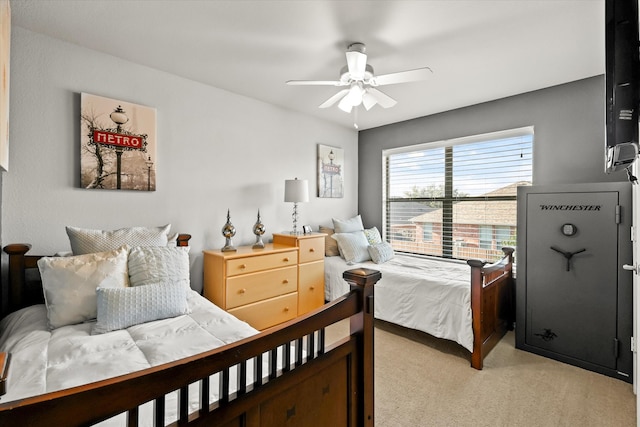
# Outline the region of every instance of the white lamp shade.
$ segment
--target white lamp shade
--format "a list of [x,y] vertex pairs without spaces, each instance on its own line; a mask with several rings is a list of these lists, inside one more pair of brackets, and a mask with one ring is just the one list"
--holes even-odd
[[293,180],[285,180],[285,202],[291,202],[295,203],[302,202],[309,202],[309,189],[308,180],[298,180],[297,178]]

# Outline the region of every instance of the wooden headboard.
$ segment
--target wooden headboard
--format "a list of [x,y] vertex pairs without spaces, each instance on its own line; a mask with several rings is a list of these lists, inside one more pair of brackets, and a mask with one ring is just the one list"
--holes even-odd
[[[30,244],[15,243],[7,245],[3,249],[8,256],[7,274],[3,276],[3,280],[0,286],[0,318],[4,317],[8,314],[17,310],[31,305],[44,303],[44,298],[41,279],[37,265],[37,261],[44,255],[26,255],[31,248]],[[177,238],[177,246],[187,246],[191,236],[190,234],[179,234]]]

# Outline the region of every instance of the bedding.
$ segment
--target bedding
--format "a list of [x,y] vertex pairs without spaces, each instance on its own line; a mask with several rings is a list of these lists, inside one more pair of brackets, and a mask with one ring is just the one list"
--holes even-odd
[[470,267],[465,263],[443,260],[435,260],[403,254],[396,254],[386,262],[378,264],[371,261],[349,264],[341,257],[325,257],[325,300],[332,301],[348,292],[350,287],[342,278],[342,273],[345,269],[360,268],[369,268],[379,270],[383,276],[376,285],[376,295],[374,309],[374,317],[389,322],[428,333],[436,337],[453,340],[473,353],[473,337],[470,281]]
[[[219,308],[194,291],[189,289],[187,297],[189,314],[153,321],[98,335],[91,334],[96,322],[92,321],[65,326],[49,330],[45,305],[34,305],[12,313],[0,322],[0,351],[11,353],[11,366],[9,372],[7,393],[0,400],[5,402],[88,383],[163,364],[234,342],[257,333],[255,329]],[[176,420],[176,405],[167,401],[166,422]],[[122,425],[125,416],[120,416],[106,421],[104,425]],[[212,385],[212,395],[217,396],[218,388]],[[195,392],[189,394],[197,400],[199,393]],[[142,416],[141,419],[151,421],[153,417]],[[147,404],[145,410],[152,411],[151,404]],[[197,409],[197,402],[193,402],[193,407]]]

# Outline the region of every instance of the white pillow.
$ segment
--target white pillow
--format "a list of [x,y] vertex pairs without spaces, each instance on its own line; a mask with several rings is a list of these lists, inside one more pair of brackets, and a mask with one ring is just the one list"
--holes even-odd
[[347,233],[356,231],[360,231],[365,230],[362,223],[361,214],[347,220],[343,220],[332,218],[333,226],[334,224],[335,233]]
[[383,242],[378,244],[369,246],[368,251],[371,257],[371,260],[377,264],[381,264],[393,258],[394,256],[394,251],[391,245],[387,242]]
[[367,229],[364,230],[365,234],[370,245],[375,245],[379,244],[383,242],[382,239],[381,235],[378,229],[374,225],[374,227]]
[[72,251],[74,255],[113,250],[126,244],[132,247],[137,246],[167,246],[168,242],[168,235],[170,230],[171,224],[158,227],[138,227],[124,228],[110,231],[78,228],[67,226],[66,231],[69,238]]
[[129,285],[127,266],[127,258],[128,250],[125,246],[116,250],[68,257],[44,257],[38,260],[38,266],[41,275],[49,325],[50,329],[56,328],[67,325],[80,323],[96,318],[96,287],[109,287],[122,288]]
[[141,246],[130,249],[128,263],[129,277],[131,286],[140,286],[155,283],[169,284],[178,283],[182,284],[185,288],[190,288],[190,278],[189,247],[166,246],[162,247],[147,247]]
[[337,241],[341,253],[347,264],[351,264],[371,260],[368,250],[369,245],[363,230],[358,232],[344,233],[336,233],[331,236],[333,238]]
[[184,286],[178,285],[152,284],[143,286],[124,288],[97,288],[97,321],[92,330],[91,334],[99,334],[126,328],[133,325],[186,314],[190,311],[187,302],[187,290]]

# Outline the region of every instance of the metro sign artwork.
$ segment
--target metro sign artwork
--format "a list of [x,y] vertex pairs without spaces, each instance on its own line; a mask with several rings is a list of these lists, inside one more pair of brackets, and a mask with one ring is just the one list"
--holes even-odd
[[156,109],[123,101],[82,93],[81,98],[81,187],[89,189],[104,189],[156,191]]
[[317,178],[318,182],[318,197],[323,198],[342,198],[344,195],[344,149],[337,147],[333,147],[321,144],[318,144],[318,174]]

